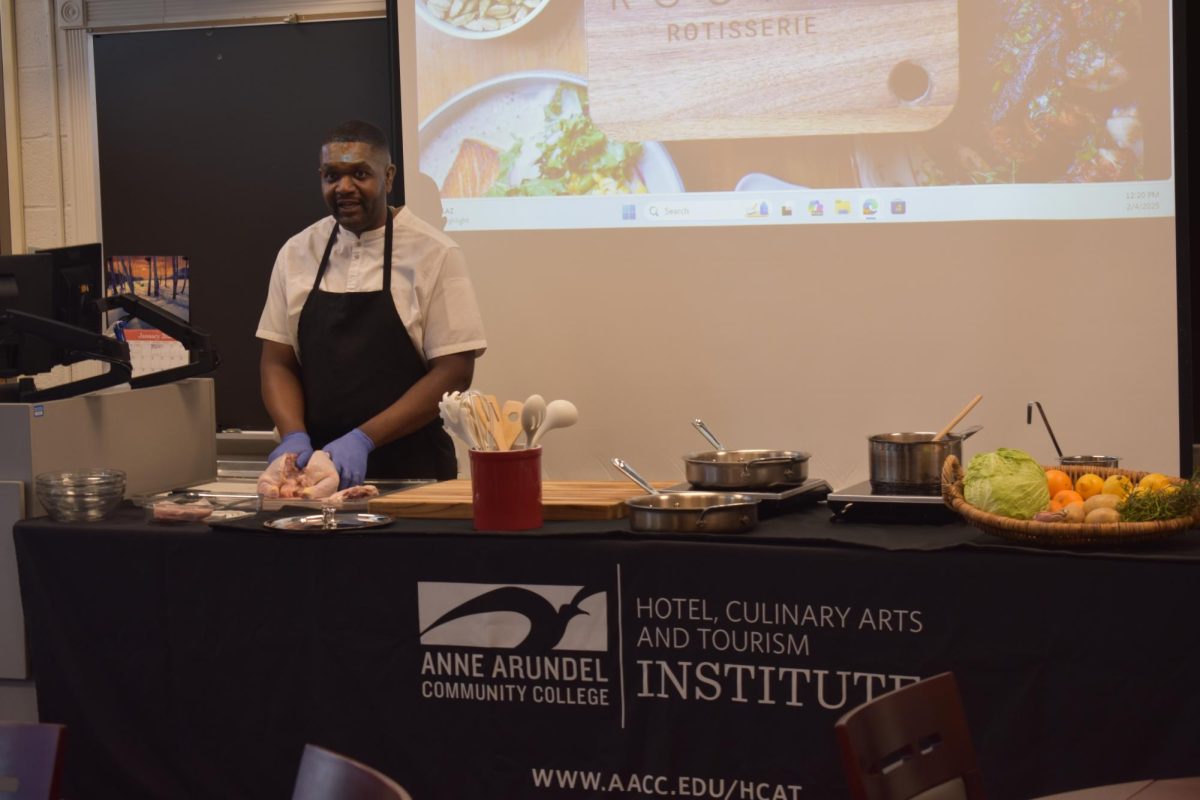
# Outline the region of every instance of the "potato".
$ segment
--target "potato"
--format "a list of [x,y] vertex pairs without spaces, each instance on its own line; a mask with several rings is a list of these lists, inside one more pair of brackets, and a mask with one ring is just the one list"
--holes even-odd
[[1115,510],[1123,498],[1110,494],[1096,494],[1084,501],[1083,508],[1085,516],[1094,510],[1099,509],[1110,509]]
[[1087,523],[1113,523],[1121,521],[1119,512],[1112,508],[1101,507],[1093,510],[1087,513],[1084,521]]
[[1067,505],[1062,509],[1064,516],[1064,521],[1071,523],[1079,523],[1084,522],[1086,515],[1084,508],[1084,503],[1075,502]]

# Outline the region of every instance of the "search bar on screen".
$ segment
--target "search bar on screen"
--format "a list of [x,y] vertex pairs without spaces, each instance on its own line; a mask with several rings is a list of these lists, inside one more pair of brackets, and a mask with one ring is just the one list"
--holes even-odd
[[772,210],[769,205],[750,196],[742,200],[659,202],[646,203],[643,208],[643,218],[651,222],[676,223],[692,221],[701,222],[710,221],[733,220],[770,216]]

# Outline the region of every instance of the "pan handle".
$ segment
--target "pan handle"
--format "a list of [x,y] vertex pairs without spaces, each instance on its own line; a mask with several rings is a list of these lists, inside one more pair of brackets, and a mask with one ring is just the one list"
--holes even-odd
[[751,467],[763,465],[786,464],[806,461],[808,457],[802,458],[798,458],[794,456],[778,456],[776,457],[753,459],[745,463],[747,467]]
[[692,424],[703,437],[718,451],[726,451],[722,444],[708,428],[702,419],[697,418],[692,420]]
[[635,470],[620,458],[613,458],[611,463],[627,477],[651,495],[656,495],[660,493]]
[[1032,401],[1027,404],[1027,424],[1032,424],[1032,411],[1034,406],[1036,406],[1058,455],[1061,461],[1063,454],[1060,446],[1049,423],[1048,419],[1040,402],[1036,401]]
[[961,437],[962,442],[969,438],[982,429],[983,425],[974,425],[957,434]]
[[[725,503],[716,505],[708,506],[702,509],[696,521],[696,526],[697,530],[704,530],[706,527],[706,516],[713,512],[735,509],[746,504],[743,503]],[[748,515],[743,511],[740,518],[741,524],[746,525],[750,521]]]

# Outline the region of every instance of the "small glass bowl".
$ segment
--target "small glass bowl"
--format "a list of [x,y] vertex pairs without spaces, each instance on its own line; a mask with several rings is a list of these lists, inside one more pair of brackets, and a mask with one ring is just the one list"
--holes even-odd
[[123,499],[126,483],[126,474],[120,470],[96,468],[42,473],[35,477],[35,496],[52,519],[64,522],[88,522],[101,520],[110,514]]

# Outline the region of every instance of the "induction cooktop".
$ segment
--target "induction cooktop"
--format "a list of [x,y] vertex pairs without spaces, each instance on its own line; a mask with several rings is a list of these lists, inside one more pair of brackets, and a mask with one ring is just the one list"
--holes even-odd
[[940,494],[893,494],[876,490],[869,481],[864,481],[841,490],[830,492],[826,499],[835,520],[840,519],[885,522],[944,522],[960,518],[953,510],[946,506]]

